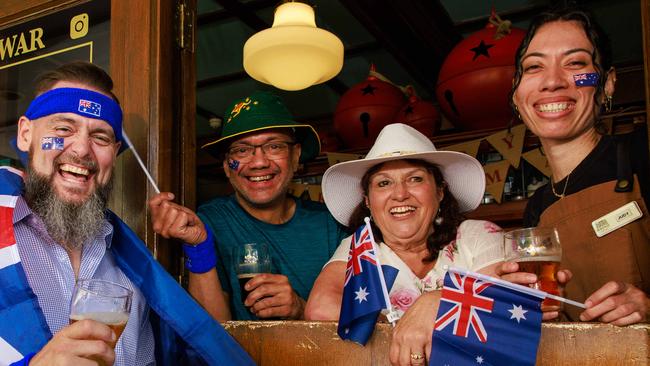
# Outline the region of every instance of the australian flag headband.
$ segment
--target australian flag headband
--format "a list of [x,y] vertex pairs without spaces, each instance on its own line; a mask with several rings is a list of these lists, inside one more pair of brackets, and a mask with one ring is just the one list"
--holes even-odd
[[47,91],[35,98],[31,103],[24,116],[30,119],[35,119],[58,113],[73,113],[85,117],[103,120],[107,122],[113,129],[117,143],[122,141],[121,152],[128,146],[123,142],[122,131],[122,111],[118,103],[111,98],[105,95],[91,90],[79,88],[58,88]]

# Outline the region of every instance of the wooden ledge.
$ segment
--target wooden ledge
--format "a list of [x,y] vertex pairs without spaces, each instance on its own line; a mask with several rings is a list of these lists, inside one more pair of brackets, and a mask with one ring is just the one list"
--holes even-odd
[[[290,365],[328,366],[347,365],[389,365],[388,354],[392,328],[389,324],[379,324],[369,342],[365,347],[349,342],[340,340],[336,332],[336,322],[279,321],[235,321],[224,323],[224,328],[246,349],[259,366]],[[625,327],[619,327],[596,323],[544,323],[537,358],[537,365],[648,365],[650,361],[650,324],[642,324]]]

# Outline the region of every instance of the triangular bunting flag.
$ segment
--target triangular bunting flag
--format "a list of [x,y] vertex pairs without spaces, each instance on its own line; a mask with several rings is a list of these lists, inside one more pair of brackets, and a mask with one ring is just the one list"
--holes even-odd
[[311,201],[320,202],[324,202],[322,194],[321,186],[319,185],[309,185],[307,189],[308,189],[309,196]]
[[537,148],[522,154],[522,157],[543,174],[548,177],[550,177],[552,173],[550,167],[546,158],[541,152],[540,148]]
[[365,156],[362,154],[354,154],[338,153],[328,152],[327,154],[328,162],[329,166],[331,166],[341,162],[345,162],[346,161],[362,159]]
[[491,194],[495,199],[499,203],[501,203],[502,194],[508,171],[510,164],[507,160],[503,160],[498,162],[484,165],[483,168],[485,173],[486,183],[486,192]]
[[524,124],[520,124],[511,128],[510,132],[507,130],[502,131],[489,136],[486,139],[498,152],[516,168],[520,167],[519,166],[521,156],[526,128]]
[[480,145],[481,139],[477,139],[479,140],[475,140],[463,143],[447,146],[440,149],[443,150],[461,152],[476,158],[478,151]]
[[307,185],[302,183],[295,182],[291,182],[289,185],[288,189],[288,193],[293,196],[299,199],[307,188]]

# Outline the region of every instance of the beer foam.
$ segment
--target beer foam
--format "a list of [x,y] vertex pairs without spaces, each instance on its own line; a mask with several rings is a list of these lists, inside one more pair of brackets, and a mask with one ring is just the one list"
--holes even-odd
[[512,260],[516,262],[561,262],[561,256],[557,255],[553,256],[535,256],[523,257],[513,258]]

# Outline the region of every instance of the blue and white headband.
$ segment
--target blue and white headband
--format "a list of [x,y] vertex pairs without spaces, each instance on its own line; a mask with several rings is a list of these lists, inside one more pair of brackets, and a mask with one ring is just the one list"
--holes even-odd
[[121,108],[117,102],[111,98],[103,94],[91,90],[79,88],[58,88],[47,91],[35,98],[31,103],[24,116],[30,119],[36,119],[58,113],[73,113],[85,117],[106,121],[113,129],[116,141],[122,143],[120,152],[127,148],[122,136],[122,122],[123,116]]

